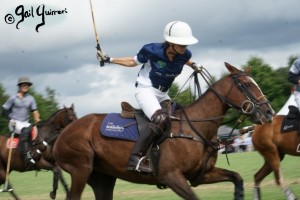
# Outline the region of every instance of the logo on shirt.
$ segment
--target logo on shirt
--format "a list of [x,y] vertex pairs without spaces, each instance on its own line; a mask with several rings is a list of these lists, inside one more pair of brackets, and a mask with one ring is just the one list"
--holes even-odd
[[159,67],[160,68],[164,68],[166,66],[166,62],[162,61],[157,61],[157,63]]

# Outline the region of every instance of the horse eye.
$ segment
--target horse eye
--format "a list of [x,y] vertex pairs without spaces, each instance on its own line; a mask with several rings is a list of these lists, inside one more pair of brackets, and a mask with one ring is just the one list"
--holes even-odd
[[251,85],[251,83],[249,82],[247,82],[243,84],[245,85],[245,86],[249,88]]

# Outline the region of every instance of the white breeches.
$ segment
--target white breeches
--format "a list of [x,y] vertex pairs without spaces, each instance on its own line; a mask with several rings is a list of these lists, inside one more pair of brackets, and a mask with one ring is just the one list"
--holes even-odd
[[14,131],[14,133],[19,134],[21,133],[22,128],[26,127],[30,127],[28,126],[32,125],[28,122],[24,122],[16,120],[12,120],[14,119],[10,120],[8,125],[10,132]]
[[162,92],[159,90],[155,88],[147,86],[144,87],[139,84],[136,89],[135,97],[139,105],[144,112],[147,117],[151,120],[152,117],[155,112],[159,109],[161,109],[161,107],[160,102],[161,102],[165,100],[169,100],[170,98],[167,93],[168,92]]

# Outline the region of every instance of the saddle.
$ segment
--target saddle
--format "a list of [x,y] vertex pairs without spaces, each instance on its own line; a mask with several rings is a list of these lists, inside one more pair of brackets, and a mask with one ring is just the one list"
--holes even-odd
[[[100,128],[100,132],[103,136],[132,141],[137,141],[139,137],[139,134],[143,132],[148,128],[150,121],[145,115],[142,109],[138,109],[133,107],[127,102],[121,102],[121,114],[115,113],[111,113],[106,116],[103,121]],[[163,136],[159,138],[155,138],[152,145],[149,148],[146,153],[149,158],[149,162],[150,162],[153,169],[154,173],[157,171],[157,167],[159,158],[159,153],[158,146],[166,137],[167,139],[167,134],[163,134]],[[161,103],[162,108],[166,108],[170,114],[180,106],[173,103],[171,107],[171,104],[169,100]]]
[[120,114],[122,118],[134,118],[135,116],[135,114],[142,113],[144,112],[140,109],[137,109],[133,107],[127,102],[121,102],[121,112]]
[[[134,118],[136,114],[140,114],[143,113],[142,109],[138,109],[133,107],[127,102],[121,102],[121,117],[126,118]],[[179,105],[177,103],[173,102],[171,104],[170,100],[166,100],[162,102],[161,101],[161,106],[163,109],[167,109],[167,111],[171,116],[172,112],[178,108],[179,108]]]
[[[18,147],[19,141],[20,140],[19,137],[20,135],[19,134],[15,134],[13,140],[10,135],[7,135],[7,137],[11,137],[7,140],[6,145],[6,147],[9,148],[14,148]],[[31,141],[33,141],[37,138],[38,134],[38,130],[36,126],[34,126],[32,127],[31,136]]]
[[289,107],[288,105],[289,111],[289,112],[285,118],[283,120],[281,127],[281,132],[286,132],[297,131],[299,135],[300,133],[300,114],[298,108],[296,106],[290,105]]

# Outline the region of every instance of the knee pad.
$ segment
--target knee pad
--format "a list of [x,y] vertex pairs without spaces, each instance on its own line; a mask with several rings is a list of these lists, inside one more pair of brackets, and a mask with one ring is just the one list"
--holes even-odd
[[30,127],[26,127],[22,128],[20,136],[20,139],[23,140],[29,141],[31,138],[31,134],[32,126],[28,126]]
[[[157,135],[161,135],[164,131],[169,131],[171,127],[171,121],[169,116],[166,110],[160,109],[153,114],[152,118],[151,122],[152,121],[151,125],[152,129]],[[155,129],[154,127],[155,125]]]

